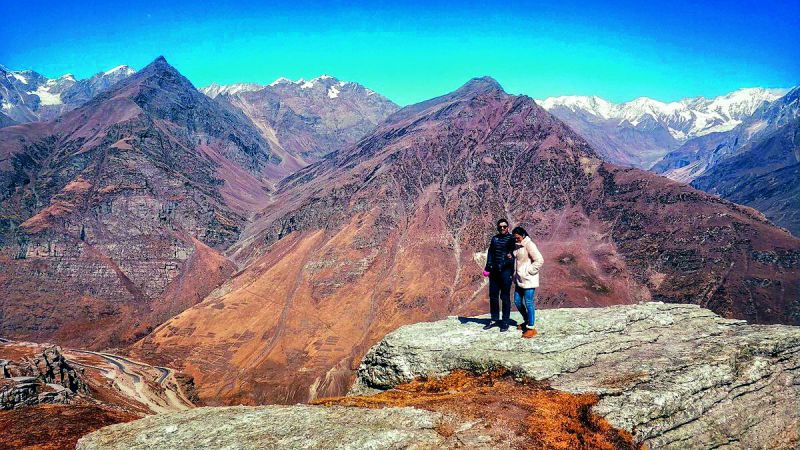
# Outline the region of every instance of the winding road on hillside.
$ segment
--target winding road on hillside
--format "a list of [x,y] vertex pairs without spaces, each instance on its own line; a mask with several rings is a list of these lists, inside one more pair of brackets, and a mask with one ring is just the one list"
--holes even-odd
[[[95,356],[112,365],[122,377],[109,376],[125,394],[148,406],[155,412],[162,412],[188,409],[194,405],[179,391],[175,389],[175,384],[167,382],[174,373],[170,368],[153,366],[139,362],[114,354],[84,350],[74,350],[72,352]],[[153,384],[158,385],[161,389],[154,389]],[[158,377],[154,379],[156,375],[153,371],[158,371]],[[152,378],[154,383],[147,382]]]

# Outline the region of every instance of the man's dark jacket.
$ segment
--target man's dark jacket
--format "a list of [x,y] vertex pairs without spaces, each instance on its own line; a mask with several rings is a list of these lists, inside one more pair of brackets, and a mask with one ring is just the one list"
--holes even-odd
[[509,271],[513,270],[514,264],[514,259],[506,256],[514,251],[515,247],[515,242],[512,233],[506,234],[498,234],[492,237],[487,256],[486,271],[494,273]]

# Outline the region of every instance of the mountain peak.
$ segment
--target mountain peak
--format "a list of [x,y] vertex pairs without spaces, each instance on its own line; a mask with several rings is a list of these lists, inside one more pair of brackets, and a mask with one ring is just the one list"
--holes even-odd
[[140,79],[149,77],[155,74],[159,74],[170,73],[178,77],[183,78],[181,74],[172,66],[171,66],[163,56],[160,56],[154,60],[131,78],[136,78]]
[[466,83],[455,92],[464,93],[470,93],[477,94],[493,92],[501,93],[505,93],[501,85],[494,79],[488,76],[479,77],[473,78]]

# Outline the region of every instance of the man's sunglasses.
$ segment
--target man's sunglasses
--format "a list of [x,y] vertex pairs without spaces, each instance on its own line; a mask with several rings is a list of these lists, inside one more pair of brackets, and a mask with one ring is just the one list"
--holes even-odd
[[507,229],[508,227],[508,225],[498,225],[497,228],[500,229]]

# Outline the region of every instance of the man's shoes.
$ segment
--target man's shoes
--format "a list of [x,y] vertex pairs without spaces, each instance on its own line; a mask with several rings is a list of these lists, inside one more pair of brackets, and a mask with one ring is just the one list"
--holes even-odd
[[509,331],[509,326],[507,325],[501,325],[500,328],[500,332],[505,332]]
[[497,324],[496,322],[490,322],[481,329],[486,330],[488,330],[498,325]]
[[523,338],[532,338],[537,335],[537,333],[536,329],[532,328],[525,330],[524,333],[522,335]]
[[524,323],[516,326],[517,331],[518,330],[525,331],[527,329],[527,325]]

